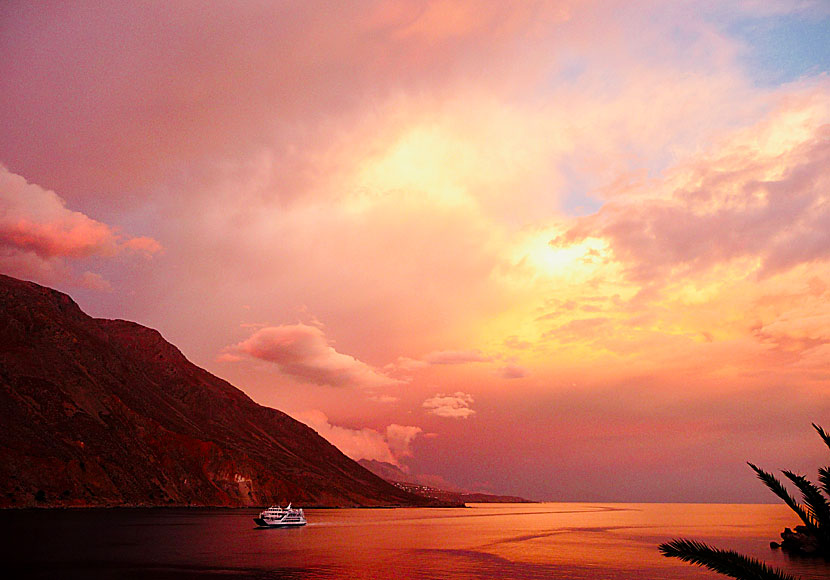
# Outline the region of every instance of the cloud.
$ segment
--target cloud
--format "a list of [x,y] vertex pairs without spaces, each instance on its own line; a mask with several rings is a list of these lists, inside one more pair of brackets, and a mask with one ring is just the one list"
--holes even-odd
[[399,458],[412,455],[411,446],[412,441],[423,432],[421,428],[414,426],[407,426],[396,424],[392,424],[386,427],[386,440],[392,452],[396,458]]
[[98,274],[86,271],[79,279],[81,285],[84,287],[95,290],[108,292],[112,291],[112,286],[108,281]]
[[408,357],[400,357],[393,363],[386,366],[391,370],[412,371],[425,368],[432,365],[459,365],[468,363],[483,362],[491,362],[493,358],[482,354],[479,350],[442,350],[438,351],[433,351],[425,355],[420,359],[415,359]]
[[368,400],[383,404],[389,404],[396,403],[400,401],[400,397],[389,395],[376,395],[368,397]]
[[525,350],[533,346],[533,343],[522,339],[515,335],[511,335],[504,340],[504,344],[507,348],[511,349],[520,350]]
[[[289,162],[298,157],[290,151],[303,132],[335,111],[345,115],[361,104],[398,89],[419,88],[457,74],[448,54],[493,61],[475,74],[482,82],[511,72],[512,64],[499,57],[523,36],[508,33],[561,10],[556,7],[520,7],[465,2],[439,3],[374,1],[332,5],[323,10],[311,3],[242,3],[218,0],[213,11],[183,3],[148,6],[91,3],[85,6],[54,6],[37,14],[6,10],[1,48],[7,56],[0,64],[0,91],[7,105],[0,109],[0,125],[10,127],[0,138],[0,150],[17,164],[21,162],[73,190],[81,183],[92,184],[90,191],[106,191],[106,186],[137,187],[159,174],[200,158],[245,154],[301,119],[303,128],[293,137],[277,136]],[[91,92],[88,87],[106,84],[112,90]],[[33,93],[33,86],[43,83],[51,89]],[[117,31],[114,35],[101,35],[100,30]],[[283,175],[283,181],[303,178]]]
[[[63,282],[75,277],[89,286],[107,287],[86,260],[104,262],[119,291],[99,298],[94,310],[140,320],[177,337],[191,359],[207,361],[229,344],[221,359],[248,361],[219,369],[257,400],[279,408],[323,410],[342,424],[340,435],[379,460],[392,453],[390,441],[409,436],[384,426],[407,425],[409,413],[473,418],[472,423],[427,417],[441,432],[419,463],[450,455],[459,459],[426,469],[472,474],[519,444],[527,448],[533,470],[504,469],[513,481],[541,480],[553,497],[564,479],[602,490],[606,471],[552,478],[569,453],[578,465],[606,444],[591,427],[610,418],[628,416],[634,431],[659,402],[616,404],[630,377],[649,377],[667,397],[702,397],[718,388],[722,401],[745,401],[747,382],[810,386],[813,404],[827,388],[827,294],[806,294],[802,282],[812,276],[828,282],[825,190],[826,77],[778,86],[758,83],[756,40],[798,47],[793,24],[742,16],[716,2],[534,2],[378,0],[356,3],[242,3],[217,0],[211,11],[196,3],[51,3],[35,10],[5,10],[0,38],[0,160],[16,173],[61,195],[67,226],[58,237],[36,217],[48,199],[28,209],[28,238],[9,230],[17,246],[0,245],[1,266]],[[293,321],[303,303],[327,323],[321,332],[281,330],[297,339],[292,345],[260,344],[238,324],[259,320]],[[166,245],[160,268],[131,268],[112,259],[113,252],[154,251],[147,239],[119,240],[115,224],[146,223]],[[574,410],[583,425],[579,449],[550,454],[550,432],[575,420],[545,396],[574,388],[585,398]],[[312,388],[309,384],[385,384],[412,371],[406,388]],[[452,392],[475,384],[476,403]],[[538,421],[538,438],[514,425]],[[803,53],[805,65],[825,69],[815,54]],[[612,473],[623,455],[607,452]],[[533,378],[506,381],[528,368]],[[751,11],[779,4],[752,1]],[[783,64],[762,57],[763,68]]]
[[808,94],[785,102],[769,117],[749,128],[735,133],[724,143],[707,154],[675,167],[665,177],[638,183],[637,189],[607,203],[599,212],[581,219],[563,235],[552,241],[553,247],[564,247],[593,237],[607,240],[615,260],[623,264],[627,275],[632,281],[660,285],[674,278],[704,273],[717,265],[740,259],[758,260],[757,274],[767,276],[803,264],[830,259],[830,128],[830,105],[825,96],[830,87],[823,81]]
[[442,351],[434,351],[424,356],[423,360],[428,363],[434,365],[450,365],[463,364],[473,362],[489,362],[493,358],[485,356],[478,350],[467,350],[463,351],[451,350],[446,350]]
[[386,366],[390,369],[397,370],[410,371],[423,368],[429,366],[428,363],[422,360],[414,359],[407,357],[399,357],[396,361]]
[[755,16],[777,16],[794,13],[814,13],[820,16],[830,13],[830,7],[820,0],[797,0],[793,2],[769,2],[765,0],[740,0],[735,7],[740,10],[743,10]]
[[[809,279],[801,291],[790,290],[788,293],[766,294],[755,307],[764,310],[769,309],[777,315],[766,320],[760,319],[751,329],[754,337],[766,345],[771,345],[777,352],[790,355],[799,355],[803,357],[809,353],[815,355],[825,350],[830,343],[830,313],[826,307],[830,298],[830,285],[815,276]],[[821,363],[820,368],[824,368],[827,363]]]
[[235,355],[243,354],[276,364],[283,373],[310,383],[339,387],[384,387],[402,384],[402,381],[390,377],[351,356],[337,352],[329,343],[322,330],[318,327],[302,324],[263,328],[254,333],[251,337],[226,349],[224,361],[232,361]]
[[[0,165],[0,266],[5,272],[18,276],[52,279],[51,274],[68,275],[64,260],[88,258],[95,256],[112,257],[125,249],[151,255],[161,250],[161,245],[154,239],[147,237],[130,238],[121,234],[114,228],[91,218],[80,212],[70,210],[56,193],[31,183]],[[109,283],[96,273],[87,272],[73,280],[76,285],[101,289],[109,289]]]
[[131,238],[123,243],[122,248],[147,255],[151,255],[160,252],[163,248],[159,242],[152,238],[142,236],[142,237]]
[[79,212],[75,212],[66,208],[63,200],[55,193],[28,182],[21,176],[15,174],[0,165],[0,245],[22,252],[30,252],[44,259],[59,257],[87,257],[93,255],[115,255],[118,247],[118,237],[111,227],[94,220]]
[[398,465],[400,458],[413,455],[410,447],[412,442],[422,431],[419,427],[394,424],[389,425],[383,433],[369,428],[353,429],[331,424],[325,414],[318,410],[311,410],[302,413],[296,414],[296,418],[311,427],[346,455],[355,460],[363,459],[380,461]]
[[500,377],[507,379],[517,379],[527,377],[530,373],[526,368],[516,365],[511,364],[501,368],[500,371]]
[[470,406],[474,401],[473,397],[469,394],[459,391],[452,394],[438,394],[424,401],[422,406],[427,409],[429,413],[440,417],[453,418],[461,418],[465,419],[476,413]]

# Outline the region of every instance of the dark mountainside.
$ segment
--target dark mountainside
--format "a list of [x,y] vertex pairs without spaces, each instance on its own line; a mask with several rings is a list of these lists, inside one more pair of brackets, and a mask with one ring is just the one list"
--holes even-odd
[[0,507],[121,506],[257,506],[293,501],[295,505],[356,506],[424,505],[430,502],[399,489],[361,467],[305,425],[276,410],[258,405],[238,389],[189,362],[178,349],[163,339],[159,332],[128,321],[95,319],[83,313],[69,296],[35,284],[0,275]]
[[396,466],[386,462],[361,459],[359,464],[401,489],[420,496],[434,500],[447,503],[536,503],[531,500],[516,496],[506,496],[483,493],[442,489],[418,477],[406,473]]

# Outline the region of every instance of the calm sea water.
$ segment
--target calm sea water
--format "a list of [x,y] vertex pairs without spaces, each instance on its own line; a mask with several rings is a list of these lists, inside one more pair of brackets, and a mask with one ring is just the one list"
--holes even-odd
[[190,579],[194,578],[379,579],[407,578],[416,579],[605,579],[624,580],[713,579],[722,577],[659,555],[656,545],[674,537],[690,537],[755,556],[809,580],[830,579],[830,568],[826,564],[790,558],[769,548],[769,540],[776,539],[783,527],[797,524],[786,507],[773,505],[636,504],[545,503],[541,504],[476,504],[466,509],[306,510],[309,525],[296,529],[257,529],[252,520],[259,510],[147,509],[120,510],[8,511],[1,513],[3,568],[18,578],[82,579],[125,578]]

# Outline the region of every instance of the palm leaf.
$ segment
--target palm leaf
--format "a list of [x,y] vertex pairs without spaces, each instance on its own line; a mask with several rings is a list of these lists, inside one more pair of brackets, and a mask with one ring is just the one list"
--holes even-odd
[[768,566],[762,562],[742,555],[733,551],[714,548],[698,541],[683,539],[675,539],[669,542],[661,544],[658,549],[665,557],[674,557],[686,562],[694,564],[739,580],[797,580],[794,576]]
[[830,435],[820,426],[814,423],[812,425],[816,430],[823,440],[830,449]]
[[826,532],[830,530],[830,506],[818,487],[803,476],[786,470],[781,472],[796,485],[802,494],[807,511],[816,526]]
[[[830,466],[819,469],[819,480],[825,493],[830,497]],[[812,425],[817,432],[828,447],[830,449],[830,435],[820,426],[814,423]]]
[[773,475],[759,468],[751,463],[747,463],[756,473],[759,479],[776,495],[786,503],[799,517],[808,528],[815,530],[816,527],[807,511],[792,497],[782,483]]
[[827,467],[819,468],[818,472],[819,474],[819,480],[825,493],[830,497],[830,466]]

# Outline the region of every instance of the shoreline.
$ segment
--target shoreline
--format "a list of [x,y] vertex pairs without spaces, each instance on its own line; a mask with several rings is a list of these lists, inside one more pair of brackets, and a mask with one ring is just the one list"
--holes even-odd
[[[142,509],[151,510],[229,510],[261,510],[269,506],[222,506],[177,504],[165,505],[129,505],[119,504],[115,505],[60,506],[20,506],[0,507],[0,513],[9,512],[30,511],[34,512],[47,511],[102,510],[125,510],[125,511]],[[331,510],[348,509],[359,509],[378,510],[393,509],[456,508],[468,508],[466,504],[403,505],[358,505],[342,506],[320,505],[313,504],[299,506],[305,509]]]

